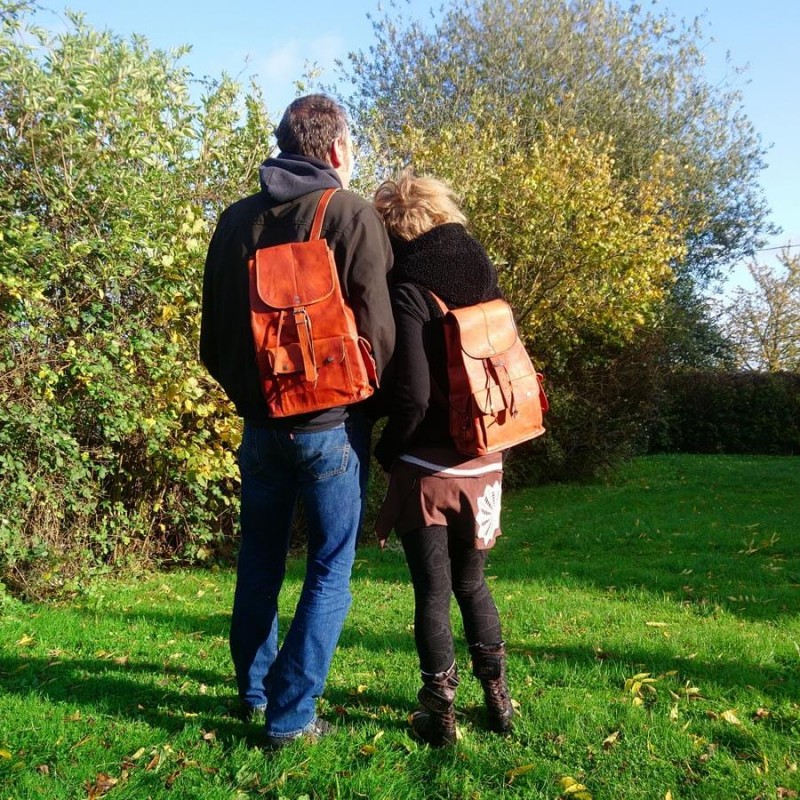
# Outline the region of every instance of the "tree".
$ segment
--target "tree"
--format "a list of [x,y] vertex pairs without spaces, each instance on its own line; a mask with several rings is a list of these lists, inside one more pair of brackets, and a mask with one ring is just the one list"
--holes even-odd
[[502,285],[516,310],[529,344],[547,372],[553,400],[545,446],[549,463],[538,474],[567,475],[586,473],[641,443],[663,371],[671,363],[711,362],[721,354],[719,339],[702,302],[702,289],[758,244],[768,227],[766,206],[756,178],[763,165],[764,148],[742,108],[740,95],[729,85],[710,86],[703,76],[703,34],[701,22],[688,23],[599,0],[470,0],[445,5],[428,26],[409,20],[396,8],[374,22],[375,43],[368,51],[352,54],[342,73],[353,88],[351,107],[364,149],[375,159],[368,181],[407,164],[450,180],[462,195],[474,230],[499,266]]
[[[637,4],[626,10],[602,0],[469,0],[445,6],[432,28],[406,19],[399,10],[394,18],[388,14],[374,23],[376,43],[369,51],[352,54],[345,75],[354,87],[353,112],[382,160],[410,157],[412,150],[398,151],[396,137],[406,126],[431,133],[475,119],[475,95],[482,97],[482,119],[517,120],[517,140],[522,146],[541,137],[542,121],[556,132],[575,130],[608,137],[617,173],[624,179],[642,179],[666,159],[672,164],[670,211],[683,234],[687,251],[672,267],[702,286],[758,246],[768,228],[766,203],[756,179],[764,164],[764,147],[743,111],[740,94],[728,85],[710,86],[703,76],[703,29],[699,19],[688,25],[667,15],[644,14]],[[509,197],[517,187],[508,186]]]
[[749,370],[800,372],[800,256],[791,254],[787,246],[778,257],[779,268],[755,261],[748,263],[748,271],[753,283],[753,288],[738,288],[725,309],[726,331],[732,344],[738,365]]
[[153,51],[140,36],[129,41],[88,28],[79,15],[69,15],[67,29],[55,35],[31,25],[32,3],[0,0],[0,369],[0,572],[21,577],[33,559],[55,564],[63,554],[80,554],[86,563],[134,555],[144,559],[156,552],[178,558],[203,556],[234,525],[230,499],[236,475],[233,453],[237,434],[226,401],[207,378],[197,358],[201,276],[210,227],[224,204],[253,189],[268,121],[258,94],[245,94],[227,78],[208,84],[199,103],[190,99],[190,76],[180,64],[181,52]]
[[387,140],[391,148],[413,152],[413,163],[418,172],[438,174],[460,189],[471,227],[498,265],[501,283],[516,312],[517,321],[541,363],[549,370],[560,370],[577,350],[593,350],[597,358],[602,347],[616,347],[632,341],[641,329],[657,320],[663,297],[671,282],[670,261],[683,255],[682,240],[671,225],[664,225],[664,209],[670,204],[669,163],[659,164],[645,180],[622,180],[614,166],[612,141],[603,135],[551,129],[543,122],[539,137],[523,145],[519,140],[519,117],[507,116],[501,121],[483,114],[485,105],[477,95],[467,121],[438,128],[435,135],[408,125]]

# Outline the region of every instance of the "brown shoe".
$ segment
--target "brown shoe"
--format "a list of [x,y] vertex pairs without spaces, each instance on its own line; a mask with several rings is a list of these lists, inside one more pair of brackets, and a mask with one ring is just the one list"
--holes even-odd
[[474,645],[470,647],[474,675],[481,683],[486,704],[488,725],[491,730],[498,733],[509,733],[513,727],[512,719],[514,711],[509,694],[506,676],[506,664],[505,641],[492,645]]
[[423,741],[434,747],[450,746],[455,744],[457,736],[454,703],[456,689],[459,683],[455,661],[449,670],[432,675],[422,672],[423,686],[418,693],[418,700],[423,707],[410,715],[410,722],[413,733]]

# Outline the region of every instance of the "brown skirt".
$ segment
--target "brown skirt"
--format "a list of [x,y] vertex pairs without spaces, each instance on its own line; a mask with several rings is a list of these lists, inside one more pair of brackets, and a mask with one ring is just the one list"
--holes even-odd
[[375,529],[382,547],[393,529],[399,535],[415,529],[436,525],[443,525],[457,532],[477,549],[490,549],[500,534],[500,513],[502,490],[502,457],[500,453],[469,459],[451,449],[437,448],[416,448],[395,461],[391,472],[389,486],[377,519]]

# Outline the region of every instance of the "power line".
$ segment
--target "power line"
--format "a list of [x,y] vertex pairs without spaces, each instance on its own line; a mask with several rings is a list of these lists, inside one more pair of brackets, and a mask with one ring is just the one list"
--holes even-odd
[[800,244],[790,244],[786,245],[778,246],[758,249],[752,252],[764,252],[778,250],[791,249],[795,248],[800,247]]

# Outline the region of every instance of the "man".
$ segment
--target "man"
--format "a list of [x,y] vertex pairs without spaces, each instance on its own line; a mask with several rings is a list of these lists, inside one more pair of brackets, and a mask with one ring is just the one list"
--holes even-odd
[[[290,417],[271,418],[261,390],[249,314],[248,261],[257,248],[307,240],[321,190],[337,187],[325,214],[322,233],[334,255],[343,293],[353,311],[359,333],[371,343],[379,375],[394,346],[394,326],[386,282],[393,260],[385,228],[370,204],[347,190],[352,169],[352,145],[344,109],[325,95],[310,95],[291,102],[276,131],[279,156],[267,159],[260,167],[261,191],[230,206],[221,216],[211,242],[205,266],[200,352],[202,361],[224,389],[245,421],[239,459],[241,478],[241,544],[229,641],[244,715],[250,718],[265,711],[267,742],[274,749],[301,737],[313,740],[331,731],[331,725],[316,716],[316,699],[321,695],[334,651],[351,601],[349,582],[365,497],[370,426],[361,403]],[[308,552],[305,580],[295,613],[280,649],[278,645],[278,597],[284,577],[292,519],[298,495],[302,500],[308,524]]]

